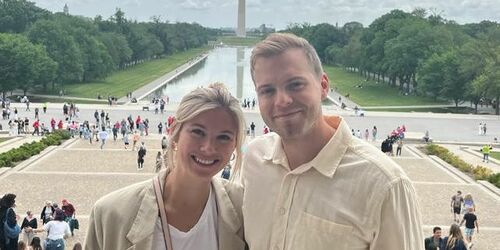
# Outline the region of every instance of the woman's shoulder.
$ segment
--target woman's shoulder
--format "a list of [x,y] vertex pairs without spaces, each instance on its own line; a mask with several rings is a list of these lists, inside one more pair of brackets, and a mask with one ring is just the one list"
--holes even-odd
[[114,208],[121,210],[125,208],[130,207],[130,204],[139,204],[148,188],[152,188],[152,180],[150,179],[145,181],[144,181],[130,185],[112,192],[102,197],[95,202],[94,208],[98,210],[104,208],[107,210]]

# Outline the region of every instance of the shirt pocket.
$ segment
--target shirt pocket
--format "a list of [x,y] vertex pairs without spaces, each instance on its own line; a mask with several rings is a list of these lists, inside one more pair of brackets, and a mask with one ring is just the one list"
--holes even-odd
[[339,224],[316,216],[305,212],[301,212],[298,219],[295,231],[292,236],[291,245],[286,248],[291,249],[315,249],[313,250],[333,249],[338,250],[347,249],[348,241],[353,230],[354,229],[350,226]]

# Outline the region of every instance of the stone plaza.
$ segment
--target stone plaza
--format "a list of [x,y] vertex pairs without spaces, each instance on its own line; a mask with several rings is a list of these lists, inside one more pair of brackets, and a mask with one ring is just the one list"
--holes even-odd
[[[95,201],[106,194],[131,184],[149,179],[155,175],[154,170],[156,153],[161,150],[160,141],[162,137],[154,127],[156,121],[164,120],[176,108],[173,107],[164,115],[155,115],[151,112],[142,111],[136,106],[130,106],[128,111],[124,106],[115,108],[109,106],[107,111],[113,112],[117,120],[130,112],[134,118],[138,115],[149,118],[151,122],[150,136],[143,136],[141,140],[147,148],[144,171],[137,171],[137,151],[132,151],[131,146],[125,149],[120,135],[116,141],[109,139],[101,151],[99,143],[86,141],[77,137],[66,141],[63,145],[50,147],[37,156],[35,156],[11,169],[0,169],[0,193],[17,193],[16,210],[22,219],[27,210],[32,210],[38,218],[46,199],[60,204],[62,199],[68,199],[76,208],[76,216],[80,222],[80,230],[76,231],[75,236],[67,240],[69,248],[76,242],[84,242],[90,211]],[[497,213],[500,206],[500,196],[464,174],[459,172],[440,160],[423,154],[418,148],[422,144],[407,142],[403,148],[402,156],[392,157],[404,170],[412,181],[416,189],[422,213],[424,233],[426,237],[431,236],[433,226],[442,226],[444,236],[453,220],[453,216],[450,210],[450,198],[457,190],[473,194],[477,209],[480,232],[474,236],[475,249],[499,249],[494,237],[500,234],[500,218]],[[245,114],[248,122],[255,120],[259,127],[262,123],[257,110],[246,110]],[[362,122],[373,123],[368,116],[359,120],[348,122],[354,126]],[[90,119],[94,108],[83,109],[82,116]],[[12,147],[16,144],[7,142],[0,144],[0,148]],[[26,140],[40,138],[28,135],[22,138]],[[59,116],[56,111],[49,110],[50,115]],[[347,114],[343,114],[348,121],[354,119]],[[379,148],[380,140],[378,140],[373,145]],[[498,163],[493,162],[489,164],[498,168]],[[44,238],[44,233],[38,235]],[[258,129],[257,134],[262,134]]]

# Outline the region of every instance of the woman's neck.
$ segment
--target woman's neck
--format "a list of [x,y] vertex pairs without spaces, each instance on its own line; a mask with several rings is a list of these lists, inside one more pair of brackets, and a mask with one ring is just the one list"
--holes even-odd
[[164,203],[169,224],[184,232],[189,231],[198,221],[201,216],[209,197],[211,185],[210,180],[206,181],[195,177],[179,169],[174,169],[167,175],[163,192]]

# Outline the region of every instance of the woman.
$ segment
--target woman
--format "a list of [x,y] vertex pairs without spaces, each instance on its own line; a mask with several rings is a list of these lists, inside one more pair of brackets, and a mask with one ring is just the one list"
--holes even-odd
[[35,229],[38,227],[37,220],[33,215],[31,211],[27,211],[27,215],[24,219],[21,225],[21,228],[24,235],[25,242],[29,243],[30,242],[32,241],[34,235],[33,234],[33,229]]
[[40,218],[42,219],[43,224],[45,224],[49,222],[49,221],[53,219],[54,209],[51,202],[50,201],[46,201],[46,204],[42,210]]
[[36,237],[33,237],[32,241],[31,241],[29,249],[32,250],[42,250],[41,242],[40,238],[35,236]]
[[467,213],[469,210],[469,208],[472,208],[475,213],[476,209],[475,204],[474,202],[471,194],[469,193],[465,195],[464,200],[464,213]]
[[4,221],[6,221],[9,227],[13,228],[17,226],[17,221],[19,217],[14,211],[16,194],[8,194],[4,195],[0,201],[0,220],[2,228],[2,233],[0,236],[0,249],[7,250],[13,250],[17,249],[18,245],[17,244],[19,239],[19,235],[9,238],[3,228],[4,226]]
[[242,190],[232,182],[227,182],[214,177],[229,161],[233,152],[236,151],[235,172],[239,169],[241,162],[241,146],[244,140],[244,119],[238,102],[222,84],[216,84],[194,90],[183,98],[176,113],[176,119],[172,126],[166,160],[166,170],[162,170],[159,175],[151,180],[130,186],[112,193],[97,201],[91,213],[89,229],[86,239],[85,249],[93,250],[106,249],[182,249],[233,250],[244,249],[243,233],[241,211]]
[[449,236],[446,236],[441,243],[440,249],[443,250],[467,250],[466,244],[467,244],[464,239],[460,228],[457,224],[452,224],[450,228],[450,232]]
[[50,221],[41,228],[32,230],[36,233],[45,231],[47,234],[46,246],[45,250],[65,250],[65,244],[64,239],[69,237],[71,234],[70,228],[67,222],[64,221],[65,217],[65,212],[57,207],[54,214],[54,220]]

